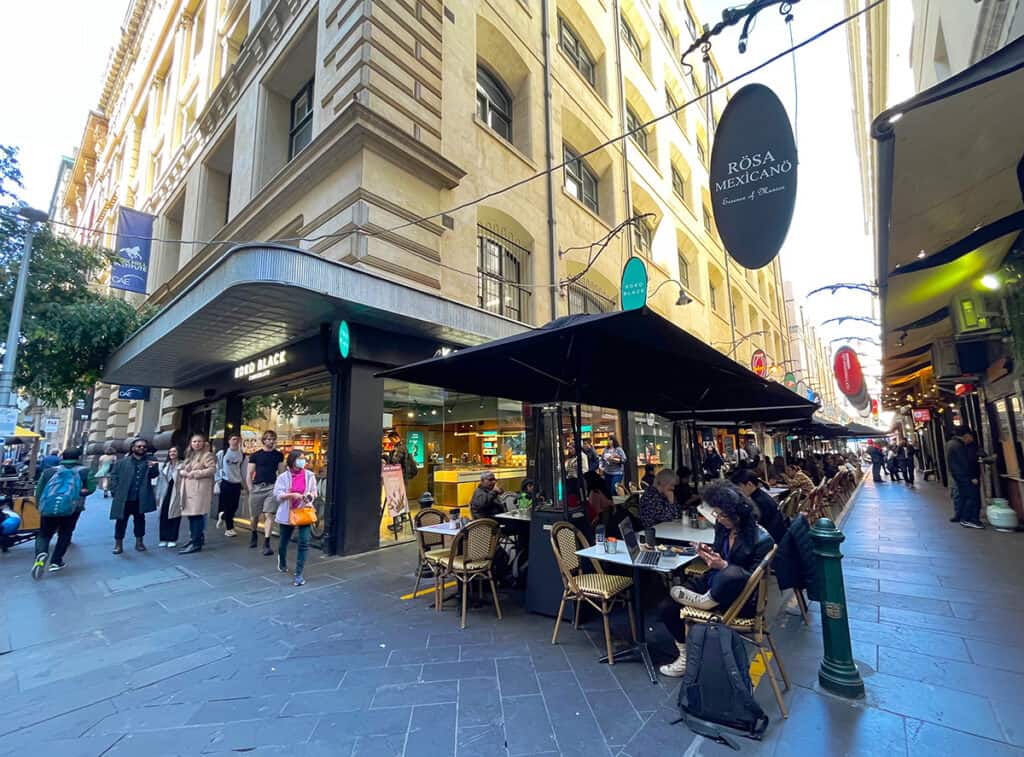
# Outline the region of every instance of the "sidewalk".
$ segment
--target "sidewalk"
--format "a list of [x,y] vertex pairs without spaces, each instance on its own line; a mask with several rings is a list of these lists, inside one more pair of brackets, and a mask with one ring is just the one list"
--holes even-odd
[[[5,694],[0,754],[120,755],[227,754],[522,757],[529,755],[699,755],[735,754],[668,722],[674,717],[675,681],[651,686],[639,664],[600,665],[600,623],[578,633],[566,624],[555,647],[550,644],[552,620],[526,614],[518,597],[503,597],[504,620],[497,622],[490,607],[470,611],[467,630],[459,632],[455,612],[433,613],[428,598],[400,601],[412,588],[415,548],[407,545],[351,558],[322,558],[312,550],[305,588],[297,589],[242,538],[232,540],[212,531],[208,549],[187,558],[161,549],[113,557],[106,502],[94,497],[67,556],[68,570],[34,583],[29,576],[32,548],[25,544],[0,557],[0,688]],[[787,695],[792,717],[782,722],[766,681],[757,694],[772,720],[765,743],[742,742],[744,754],[916,755],[1017,754],[1024,735],[1016,716],[1024,702],[1024,652],[1014,646],[1016,622],[1024,618],[1024,598],[1013,578],[1022,568],[1017,536],[950,525],[945,490],[931,483],[911,492],[900,485],[866,483],[843,526],[849,539],[843,548],[855,650],[869,693],[865,702],[851,704],[816,690],[821,631],[783,613],[775,624],[776,641],[795,686]],[[626,637],[624,622],[612,628],[618,640]],[[656,629],[655,649],[667,646]]]

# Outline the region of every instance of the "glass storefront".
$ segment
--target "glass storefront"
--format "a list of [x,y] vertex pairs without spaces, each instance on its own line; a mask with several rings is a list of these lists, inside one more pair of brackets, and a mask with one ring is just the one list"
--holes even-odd
[[651,413],[638,413],[630,412],[629,416],[633,445],[634,481],[638,482],[643,478],[646,464],[653,464],[656,472],[665,468],[674,469],[672,435],[673,425],[671,421]]
[[[433,495],[435,506],[447,509],[459,507],[467,514],[470,500],[484,470],[494,471],[500,488],[507,491],[518,491],[526,474],[525,430],[522,403],[489,397],[451,393],[438,388],[385,380],[381,443],[382,481],[380,537],[382,545],[413,539],[411,517],[420,507],[419,500],[427,491]],[[409,507],[409,513],[402,513],[401,484]]]

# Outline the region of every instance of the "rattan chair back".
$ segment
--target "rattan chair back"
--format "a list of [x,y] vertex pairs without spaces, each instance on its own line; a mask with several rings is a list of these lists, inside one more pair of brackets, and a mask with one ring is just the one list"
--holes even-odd
[[[413,519],[415,528],[426,526],[440,525],[446,521],[446,516],[444,512],[435,508],[424,508],[415,514]],[[442,547],[444,543],[444,536],[415,530],[421,555],[434,548]]]

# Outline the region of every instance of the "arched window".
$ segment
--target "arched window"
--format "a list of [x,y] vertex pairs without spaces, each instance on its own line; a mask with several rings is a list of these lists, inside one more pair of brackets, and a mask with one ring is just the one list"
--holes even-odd
[[646,130],[640,128],[644,122],[639,117],[631,107],[627,106],[626,113],[626,125],[631,137],[637,145],[644,153],[648,153],[648,142]]
[[480,119],[489,127],[506,140],[512,142],[512,113],[513,103],[512,98],[501,83],[483,67],[477,66],[477,112]]
[[595,64],[593,58],[586,49],[575,31],[563,18],[559,15],[559,46],[591,86],[595,86]]
[[643,60],[643,55],[642,48],[638,39],[626,20],[624,16],[620,16],[620,24],[622,37],[625,44],[629,48],[640,63],[642,64]]
[[595,213],[599,212],[598,205],[598,179],[583,160],[569,146],[563,145],[565,169],[565,190]]
[[610,312],[615,309],[615,302],[600,294],[588,288],[580,282],[568,285],[568,311],[570,315],[581,314],[594,314]]
[[684,254],[678,253],[679,279],[684,288],[689,289],[691,285],[690,284],[689,263]]
[[523,287],[523,274],[529,251],[492,229],[478,225],[478,304],[483,309],[519,321],[523,321],[528,302],[529,290]]

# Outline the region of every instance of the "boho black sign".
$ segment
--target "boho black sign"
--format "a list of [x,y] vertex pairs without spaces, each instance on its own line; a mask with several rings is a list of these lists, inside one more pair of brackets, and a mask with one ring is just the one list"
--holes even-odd
[[758,269],[770,263],[779,252],[789,229],[795,205],[797,185],[797,153],[792,128],[785,108],[772,90],[762,84],[750,84],[739,90],[727,104],[716,132],[710,167],[711,193],[714,217],[725,248],[738,263],[748,269]]

